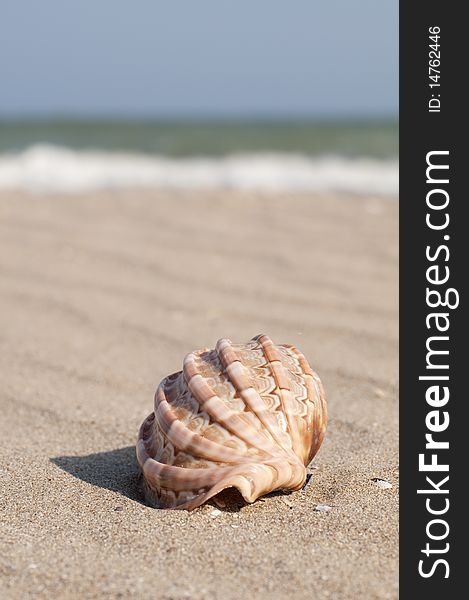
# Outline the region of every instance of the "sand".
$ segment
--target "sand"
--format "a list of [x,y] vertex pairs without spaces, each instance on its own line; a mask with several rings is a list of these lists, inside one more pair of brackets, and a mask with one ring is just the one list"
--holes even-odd
[[[273,196],[240,192],[176,193],[129,191],[70,197],[51,197],[9,193],[0,194],[0,377],[0,597],[5,598],[73,598],[212,599],[265,598],[318,599],[397,598],[398,539],[397,354],[397,202],[388,199],[295,195]],[[313,479],[305,491],[270,496],[245,506],[236,494],[228,494],[225,507],[213,503],[193,512],[155,510],[143,504],[133,447],[139,425],[152,409],[153,392],[161,377],[180,368],[183,356],[192,349],[213,345],[222,336],[240,343],[263,331],[279,343],[294,343],[304,352],[323,380],[329,403],[330,421],[326,439],[314,463]],[[383,478],[393,486],[380,487],[372,478]]]

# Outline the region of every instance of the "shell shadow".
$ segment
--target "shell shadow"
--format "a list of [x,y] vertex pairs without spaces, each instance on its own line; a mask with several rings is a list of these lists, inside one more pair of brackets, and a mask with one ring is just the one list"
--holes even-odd
[[213,497],[208,500],[206,504],[222,511],[222,512],[237,513],[244,507],[248,506],[241,494],[236,488],[226,488]]
[[244,508],[250,507],[257,503],[257,504],[267,502],[269,498],[282,497],[291,495],[291,490],[276,490],[259,498],[252,504],[246,502],[239,491],[235,488],[225,488],[215,496],[208,500],[207,504],[224,512],[239,512]]
[[132,500],[145,504],[141,483],[141,479],[135,454],[135,445],[104,452],[100,452],[83,456],[58,456],[50,459],[55,465],[77,478],[93,485],[116,492]]

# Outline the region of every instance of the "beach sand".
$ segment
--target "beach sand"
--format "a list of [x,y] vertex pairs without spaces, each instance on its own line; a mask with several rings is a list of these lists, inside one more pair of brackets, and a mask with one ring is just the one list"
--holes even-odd
[[[397,598],[398,590],[397,226],[398,203],[389,199],[226,192],[108,192],[66,197],[4,193],[0,194],[0,377],[0,598],[49,598],[236,599],[240,598],[343,599]],[[305,491],[269,496],[245,506],[236,494],[228,494],[218,515],[213,502],[193,512],[153,510],[142,503],[134,446],[140,422],[151,412],[155,387],[163,376],[180,369],[184,355],[195,348],[212,347],[221,336],[240,343],[265,332],[277,342],[297,344],[320,375],[327,393],[330,421],[325,441],[314,463],[313,480]],[[372,478],[386,479],[393,487],[381,489]],[[332,509],[318,512],[317,506],[326,505]]]

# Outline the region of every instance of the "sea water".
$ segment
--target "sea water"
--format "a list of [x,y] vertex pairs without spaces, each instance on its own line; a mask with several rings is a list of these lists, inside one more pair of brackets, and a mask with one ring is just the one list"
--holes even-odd
[[13,189],[53,193],[76,193],[105,189],[143,188],[154,189],[208,189],[213,188],[255,190],[274,192],[336,192],[396,196],[398,192],[398,130],[396,121],[343,121],[329,122],[260,120],[238,121],[188,121],[124,120],[114,121],[93,119],[88,121],[40,120],[0,122],[0,190]]

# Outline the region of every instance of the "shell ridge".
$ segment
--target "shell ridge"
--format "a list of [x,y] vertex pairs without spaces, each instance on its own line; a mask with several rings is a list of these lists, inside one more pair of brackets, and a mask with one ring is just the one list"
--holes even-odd
[[297,359],[303,372],[303,375],[308,392],[308,397],[312,400],[315,407],[320,409],[314,411],[313,420],[311,428],[314,433],[314,438],[305,463],[309,464],[316,454],[320,447],[324,438],[328,420],[327,404],[325,401],[325,393],[321,381],[309,364],[301,351],[293,345],[287,345],[282,345],[289,350]]
[[266,436],[262,436],[246,421],[241,419],[239,415],[232,410],[226,407],[226,405],[210,387],[198,370],[195,361],[195,355],[192,353],[185,358],[183,372],[185,380],[190,392],[194,395],[199,404],[209,415],[215,422],[220,422],[233,434],[251,446],[257,447],[259,449],[270,455],[275,455],[279,452],[277,448]]
[[199,434],[192,431],[173,413],[172,408],[166,397],[164,390],[164,386],[160,386],[157,391],[155,398],[155,419],[166,438],[179,450],[185,452],[189,451],[196,456],[217,462],[251,462],[263,457],[255,456],[249,457],[240,452],[235,449],[212,440],[205,438]]
[[293,451],[298,456],[301,451],[301,444],[298,426],[291,409],[291,391],[286,370],[281,361],[280,356],[271,339],[266,334],[262,334],[253,338],[259,341],[263,349],[265,357],[271,369],[272,375],[279,389],[280,400],[282,405],[283,411],[285,415],[288,429],[291,438]]
[[222,364],[227,372],[233,364],[239,365],[233,375],[230,374],[230,380],[234,386],[247,407],[257,418],[270,435],[272,439],[282,452],[291,455],[291,449],[283,443],[277,434],[269,417],[271,416],[265,406],[265,403],[258,391],[250,383],[246,367],[242,363],[236,351],[229,340],[225,339],[219,339],[216,345],[216,350]]

